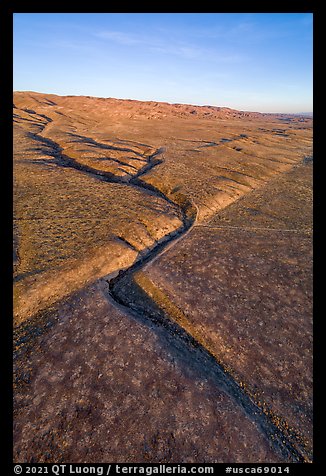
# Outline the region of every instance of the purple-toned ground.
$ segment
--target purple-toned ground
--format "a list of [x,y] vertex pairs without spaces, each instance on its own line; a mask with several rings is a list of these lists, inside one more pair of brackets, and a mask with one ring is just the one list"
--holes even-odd
[[312,237],[312,119],[240,112],[229,109],[95,98],[75,97],[20,92],[14,94],[14,462],[151,462],[197,463],[220,462],[293,462],[312,461]]

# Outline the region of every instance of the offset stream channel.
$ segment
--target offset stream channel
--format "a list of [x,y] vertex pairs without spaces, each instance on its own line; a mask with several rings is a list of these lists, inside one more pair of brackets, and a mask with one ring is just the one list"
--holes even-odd
[[164,153],[165,148],[159,148],[152,154],[146,157],[147,163],[136,174],[120,178],[111,173],[103,172],[79,163],[74,159],[64,154],[62,148],[55,142],[36,133],[30,133],[31,137],[51,148],[55,162],[58,166],[71,167],[102,181],[118,183],[138,189],[167,201],[173,208],[178,210],[182,223],[181,227],[165,236],[151,248],[141,252],[136,262],[128,268],[102,280],[107,295],[114,305],[142,321],[149,318],[153,325],[168,330],[168,341],[182,352],[190,353],[195,365],[199,366],[203,373],[211,376],[217,381],[221,388],[237,402],[257,425],[277,452],[283,457],[285,462],[306,462],[310,460],[305,454],[304,446],[296,435],[286,430],[286,423],[278,418],[281,423],[277,425],[273,423],[273,414],[265,412],[223,367],[210,352],[180,325],[169,316],[141,290],[133,280],[134,274],[159,256],[190,232],[196,221],[197,213],[197,208],[191,201],[181,194],[175,194],[172,198],[167,196],[156,187],[141,180],[141,176],[157,165],[165,161],[156,157]]

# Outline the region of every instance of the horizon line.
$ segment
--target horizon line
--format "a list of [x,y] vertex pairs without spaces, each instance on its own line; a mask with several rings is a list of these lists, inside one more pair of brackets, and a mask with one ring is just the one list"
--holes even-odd
[[152,102],[165,104],[172,105],[179,105],[201,107],[211,107],[225,109],[235,110],[235,111],[252,113],[278,115],[309,115],[313,116],[313,111],[295,112],[272,112],[242,109],[238,109],[233,107],[227,106],[220,106],[212,104],[197,104],[193,103],[173,102],[166,101],[153,99],[148,100],[127,98],[118,98],[110,96],[105,97],[86,94],[62,94],[43,92],[36,91],[30,90],[13,90],[13,93],[17,92],[20,93],[28,93],[45,94],[57,96],[62,97],[82,97],[104,99],[112,99],[124,101],[132,101],[148,103]]

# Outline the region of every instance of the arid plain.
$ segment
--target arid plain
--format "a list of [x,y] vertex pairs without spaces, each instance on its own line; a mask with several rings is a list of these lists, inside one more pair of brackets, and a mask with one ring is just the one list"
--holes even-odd
[[30,92],[14,92],[14,462],[151,462],[201,463],[218,462],[312,462],[312,118],[242,112],[226,108],[46,94]]

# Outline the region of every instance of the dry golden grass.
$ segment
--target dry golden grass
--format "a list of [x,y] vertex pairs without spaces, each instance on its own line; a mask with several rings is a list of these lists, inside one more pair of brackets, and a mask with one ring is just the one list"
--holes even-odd
[[262,188],[254,190],[222,210],[207,223],[198,224],[186,238],[134,275],[129,289],[140,288],[139,297],[126,288],[116,291],[135,304],[145,301],[142,293],[148,295],[156,311],[175,321],[208,350],[224,368],[235,379],[291,441],[309,459],[312,454],[312,163],[300,163],[288,172],[273,178]]
[[[17,461],[62,462],[100,461],[159,462],[272,462],[309,461],[311,457],[311,266],[312,186],[311,169],[312,123],[311,119],[247,113],[220,108],[31,93],[14,93],[14,200],[15,420],[15,456]],[[158,242],[187,229],[188,233],[135,273],[120,279],[114,295],[139,312],[132,316],[108,298],[108,279],[147,254]]]
[[[15,217],[15,247],[17,259],[15,267],[16,297],[44,278],[42,273],[72,266],[76,269],[76,261],[83,261],[99,249],[117,239],[122,251],[129,245],[136,253],[152,247],[156,241],[182,225],[178,208],[155,194],[129,184],[129,180],[146,170],[140,178],[143,183],[154,187],[176,203],[191,202],[198,208],[197,221],[205,221],[249,191],[265,183],[276,174],[287,170],[311,150],[311,120],[302,121],[255,114],[240,113],[227,109],[205,108],[96,98],[60,96],[18,92],[14,94],[15,150]],[[157,151],[162,152],[150,166],[151,158]],[[129,256],[125,264],[131,264]],[[110,181],[103,182],[103,177]]]

